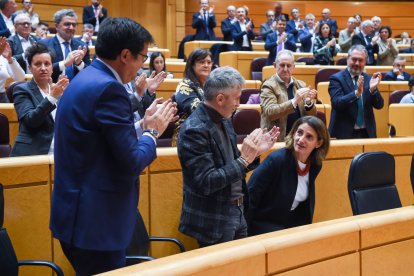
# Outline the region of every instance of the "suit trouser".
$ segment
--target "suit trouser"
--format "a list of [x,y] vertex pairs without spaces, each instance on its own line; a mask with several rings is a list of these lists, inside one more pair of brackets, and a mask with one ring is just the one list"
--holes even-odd
[[242,204],[238,206],[237,205],[233,205],[230,207],[228,220],[223,230],[223,236],[217,241],[213,243],[205,243],[198,241],[199,247],[204,247],[226,242],[243,238],[247,237],[247,224],[244,215],[244,208]]
[[76,272],[76,276],[82,276],[93,275],[113,270],[124,267],[126,262],[125,263],[126,250],[114,251],[101,251],[82,249],[65,243],[60,241],[62,249],[65,255],[73,267]]

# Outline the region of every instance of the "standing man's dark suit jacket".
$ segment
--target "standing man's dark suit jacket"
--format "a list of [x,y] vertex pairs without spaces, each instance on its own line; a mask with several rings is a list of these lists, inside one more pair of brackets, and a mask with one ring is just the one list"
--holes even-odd
[[[358,109],[358,99],[355,94],[355,85],[348,70],[346,69],[331,76],[328,90],[331,98],[332,110],[329,128],[330,135],[339,139],[352,139],[353,130],[357,119]],[[376,138],[376,125],[373,108],[380,109],[384,106],[384,102],[383,98],[378,90],[372,95],[369,91],[369,84],[371,77],[365,73],[361,73],[364,78],[364,89],[362,94],[363,100],[364,120],[369,138]]]
[[150,136],[144,134],[138,141],[133,122],[133,115],[128,94],[123,85],[116,78],[107,66],[98,60],[94,60],[91,65],[84,69],[69,84],[59,102],[56,116],[55,135],[55,181],[52,199],[50,226],[54,237],[65,243],[84,249],[104,251],[113,251],[126,249],[131,239],[136,222],[136,217],[139,195],[139,175],[156,157],[156,144]]
[[[192,21],[192,28],[196,29],[196,33],[194,39],[195,40],[216,40],[216,35],[215,37],[214,29],[216,26],[216,20],[215,15],[216,14],[212,13],[211,14],[207,12],[208,21],[208,25],[206,25],[206,21],[205,21],[203,16],[200,12],[196,12],[193,14]],[[207,31],[208,28],[208,33]]]
[[[277,33],[276,31],[268,35],[265,44],[265,50],[269,51],[268,59],[267,60],[266,65],[272,65],[274,62],[277,55],[277,44],[278,38]],[[296,45],[294,36],[292,34],[288,33],[287,35],[287,39],[284,43],[284,49],[289,50],[293,52],[296,52],[297,47]]]
[[[15,58],[21,67],[25,72],[26,73],[28,73],[27,66],[28,66],[24,58],[23,57],[23,49],[22,44],[18,35],[19,34],[16,34],[8,38],[8,41],[10,45],[12,52],[13,57]],[[29,40],[32,45],[39,40],[36,36],[30,35],[29,36]]]
[[232,41],[233,39],[231,34],[232,30],[232,23],[230,19],[228,17],[221,22],[221,28],[223,36],[223,41]]
[[301,51],[304,52],[313,52],[312,45],[313,33],[310,32],[307,26],[303,26],[305,27],[303,29],[298,31],[299,35],[299,40],[301,44]]
[[13,156],[39,155],[48,153],[50,148],[54,133],[54,122],[51,113],[57,106],[53,104],[46,98],[44,98],[33,78],[31,81],[17,85],[14,89],[13,98],[14,104],[19,120],[19,132],[16,138],[11,154]]
[[[370,42],[367,46],[367,44],[361,31],[359,33],[353,36],[352,39],[352,45],[363,45],[366,49],[368,53],[368,59],[366,65],[376,65],[376,63],[374,53],[378,53],[379,50],[378,45],[379,44],[372,45]],[[370,36],[369,41],[371,41],[371,37]]]
[[[53,57],[52,61],[53,63],[53,67],[52,80],[56,83],[60,74],[62,74],[62,72],[59,67],[59,62],[64,60],[64,54],[62,51],[59,41],[56,36],[54,37],[41,40],[38,42],[47,46],[49,50],[53,53]],[[85,46],[87,47],[86,44],[79,40],[73,38],[70,43],[72,51],[77,50],[79,46]],[[85,65],[85,67],[91,63],[90,58],[89,51],[88,47],[87,51],[83,59],[83,61]],[[75,65],[74,63],[73,65],[75,76],[79,71]]]
[[[86,5],[83,9],[83,24],[87,23],[92,24],[95,28],[96,23],[96,19],[93,6],[91,5],[87,6]],[[99,17],[99,24],[101,24],[103,20],[107,18],[107,9],[103,7],[102,10],[103,17]]]
[[[230,139],[232,150],[234,155],[234,159],[231,163],[225,164],[225,151],[219,135],[219,131],[216,125],[212,120],[204,103],[200,103],[196,109],[186,120],[181,128],[178,139],[178,155],[182,166],[183,182],[183,202],[179,228],[181,232],[194,238],[203,243],[214,243],[222,237],[225,224],[228,223],[228,212],[231,206],[231,184],[242,179],[243,194],[247,196],[245,177],[247,171],[241,163],[236,160],[240,155],[239,151],[236,144],[236,135],[229,119],[223,119],[224,130]],[[257,165],[257,161],[250,165]]]
[[8,38],[10,35],[11,37],[11,33],[6,24],[2,16],[0,16],[0,36]]
[[253,28],[246,32],[247,31],[242,31],[240,25],[241,24],[243,24],[239,22],[241,21],[237,21],[232,24],[232,37],[234,41],[233,50],[238,51],[242,50],[243,40],[243,36],[247,34],[249,45],[250,51],[252,51],[253,50],[251,40],[254,39],[255,36],[253,32]]
[[301,207],[304,211],[295,215],[299,215],[294,222],[288,220],[291,208],[295,198],[298,185],[298,175],[296,169],[296,161],[291,151],[285,148],[273,152],[256,168],[251,177],[247,186],[249,193],[249,208],[247,218],[249,235],[256,235],[280,230],[301,225],[310,224],[313,218],[315,202],[315,181],[316,177],[321,170],[321,166],[312,164],[309,173],[309,194],[308,199],[298,205],[296,210]]

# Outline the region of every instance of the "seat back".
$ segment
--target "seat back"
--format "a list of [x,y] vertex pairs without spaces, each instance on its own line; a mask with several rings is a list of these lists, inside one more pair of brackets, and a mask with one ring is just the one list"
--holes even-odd
[[254,94],[258,94],[260,93],[260,89],[254,88],[244,88],[246,89],[242,89],[241,94],[240,100],[240,104],[246,104],[250,96],[250,95]]
[[17,258],[10,239],[5,228],[3,228],[4,216],[4,197],[3,186],[0,182],[0,275],[18,275],[18,271]]
[[414,192],[414,153],[413,153],[411,165],[410,175],[411,183],[413,190]]
[[267,59],[268,58],[256,58],[252,60],[250,69],[251,75],[251,80],[262,80],[262,70],[266,63]]
[[332,68],[322,68],[318,70],[316,75],[315,78],[315,87],[317,87],[317,84],[320,82],[325,82],[329,81],[331,75],[332,75],[340,71],[340,69]]
[[312,57],[301,57],[297,59],[296,62],[303,62],[307,65],[314,65],[314,58]]
[[235,112],[232,117],[232,121],[233,127],[237,136],[237,143],[242,143],[243,139],[255,129],[260,127],[260,118],[261,120],[260,114],[257,110],[251,109],[240,109]]
[[10,103],[13,103],[13,92],[15,87],[19,84],[24,83],[24,81],[15,81],[17,82],[12,82],[8,87],[6,90],[6,94],[8,98]]
[[385,152],[364,152],[354,157],[351,163],[348,178],[348,190],[353,214],[356,215],[396,208],[401,207],[401,203],[395,183],[395,161],[393,156]]
[[326,114],[324,112],[317,110],[316,114],[316,118],[317,116],[326,126]]
[[8,119],[4,114],[0,113],[0,157],[9,157],[11,149],[10,143],[9,132],[9,123]]
[[335,64],[338,65],[347,65],[347,57],[341,57],[343,58],[339,58],[336,62]]
[[389,96],[389,104],[398,103],[400,103],[401,99],[407,94],[411,92],[408,90],[394,90]]

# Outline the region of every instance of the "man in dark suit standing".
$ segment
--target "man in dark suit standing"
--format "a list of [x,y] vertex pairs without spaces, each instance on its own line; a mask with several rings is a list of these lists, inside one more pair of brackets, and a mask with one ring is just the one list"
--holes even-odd
[[200,11],[194,13],[192,19],[192,28],[196,29],[196,33],[194,39],[195,40],[217,40],[213,29],[216,27],[216,20],[214,12],[214,6],[209,7],[209,0],[199,0],[200,6],[201,7]]
[[376,65],[376,62],[374,54],[379,52],[377,51],[379,51],[377,43],[379,36],[372,36],[374,31],[373,24],[371,20],[366,20],[361,23],[361,31],[357,34],[352,37],[352,45],[363,45],[367,51],[368,57],[366,64],[367,65]]
[[336,37],[337,35],[337,31],[338,27],[337,25],[337,21],[331,18],[330,17],[331,13],[329,9],[328,8],[324,8],[322,12],[322,18],[319,22],[320,25],[324,23],[326,23],[330,26],[331,30],[331,34]]
[[266,41],[267,36],[273,32],[274,31],[273,26],[273,25],[275,18],[274,11],[272,10],[267,10],[266,14],[267,22],[261,24],[260,27],[260,35],[263,41]]
[[286,26],[286,22],[283,18],[279,18],[278,20],[274,22],[276,31],[269,35],[267,37],[265,44],[265,50],[269,51],[268,59],[267,60],[266,65],[271,65],[274,63],[276,56],[278,52],[285,49],[294,52],[296,52],[297,47],[296,46],[295,39],[293,35],[285,32]]
[[205,101],[199,104],[197,108],[186,120],[181,128],[178,139],[178,154],[182,168],[184,188],[183,203],[179,229],[183,233],[196,239],[201,247],[212,245],[247,237],[247,226],[244,216],[244,195],[246,195],[246,184],[245,179],[246,173],[259,163],[258,156],[272,147],[279,133],[276,127],[265,133],[260,129],[255,130],[245,138],[239,152],[236,142],[236,135],[231,123],[230,118],[240,102],[241,89],[245,82],[239,72],[230,67],[221,67],[211,72],[204,86]]
[[299,40],[301,44],[301,52],[313,52],[313,47],[315,36],[319,27],[319,22],[317,21],[315,25],[315,17],[312,13],[308,13],[305,18],[306,23],[303,27],[303,28],[299,30]]
[[294,36],[295,42],[295,43],[298,42],[299,38],[299,30],[304,28],[305,24],[305,21],[301,20],[300,17],[300,12],[298,8],[292,8],[291,12],[292,18],[292,19],[286,22],[286,32],[291,34]]
[[223,41],[231,41],[233,40],[231,34],[232,29],[232,25],[236,20],[235,16],[236,10],[237,9],[233,6],[231,5],[227,7],[227,13],[228,17],[224,19],[221,23],[221,28],[223,36]]
[[10,36],[14,34],[15,30],[13,23],[12,16],[14,12],[16,12],[17,5],[15,1],[9,0],[0,0],[0,11],[1,9],[0,16],[0,36],[8,38]]
[[363,72],[367,58],[367,50],[361,45],[355,45],[349,49],[346,69],[331,76],[328,90],[331,98],[332,110],[329,131],[331,136],[340,139],[365,138],[376,138],[376,126],[373,108],[380,109],[384,106],[384,101],[380,93],[377,88],[381,80],[381,73],[374,73],[372,77]]
[[20,13],[14,18],[15,24],[16,34],[9,37],[8,42],[12,51],[12,54],[23,70],[27,73],[31,73],[28,67],[26,60],[25,53],[26,49],[39,40],[36,36],[31,35],[31,24],[29,16],[24,13]]
[[63,73],[71,80],[73,79],[76,74],[90,64],[90,59],[88,47],[84,43],[77,39],[73,39],[75,34],[77,23],[77,15],[72,9],[63,9],[58,11],[54,15],[54,21],[57,32],[56,37],[40,40],[40,43],[44,44],[54,53],[53,64],[53,71],[52,78],[55,83],[58,79],[59,75]]
[[282,13],[282,5],[280,3],[276,3],[275,6],[275,20],[281,18],[285,19],[285,21],[289,21],[289,15],[285,13]]
[[92,5],[83,7],[83,24],[88,23],[93,25],[94,29],[94,34],[96,35],[99,31],[99,27],[102,23],[107,17],[107,9],[103,7],[101,3],[103,1],[101,0],[92,0]]
[[54,237],[60,241],[63,251],[78,275],[94,275],[125,266],[125,253],[132,236],[135,225],[139,194],[139,175],[156,157],[156,140],[175,116],[176,109],[169,99],[158,107],[154,103],[143,119],[144,133],[138,140],[135,132],[130,100],[123,84],[130,82],[147,58],[148,47],[153,41],[151,34],[139,24],[127,18],[108,18],[101,25],[96,48],[97,59],[70,82],[58,105],[55,124],[55,180],[52,201],[50,227]]
[[232,28],[232,37],[234,41],[233,50],[238,51],[253,51],[251,40],[255,38],[254,37],[252,21],[246,19],[246,7],[238,7],[236,13],[237,21],[233,23]]

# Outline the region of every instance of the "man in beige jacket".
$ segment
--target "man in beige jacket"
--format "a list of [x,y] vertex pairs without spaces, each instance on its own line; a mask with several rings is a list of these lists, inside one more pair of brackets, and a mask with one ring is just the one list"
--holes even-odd
[[292,75],[295,67],[294,62],[294,57],[292,52],[288,50],[281,50],[277,55],[274,65],[276,69],[276,74],[264,82],[261,89],[261,126],[270,129],[274,126],[280,127],[280,134],[277,141],[284,141],[286,135],[290,130],[295,121],[302,116],[311,115],[316,115],[315,99],[317,95],[317,91],[311,88],[302,81],[295,79]]

